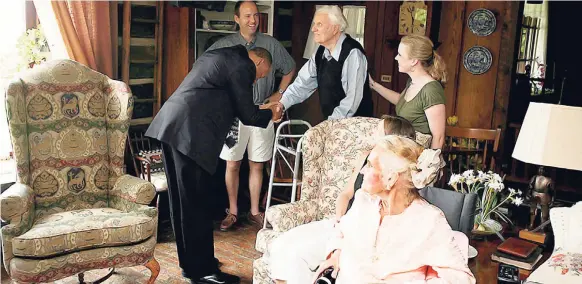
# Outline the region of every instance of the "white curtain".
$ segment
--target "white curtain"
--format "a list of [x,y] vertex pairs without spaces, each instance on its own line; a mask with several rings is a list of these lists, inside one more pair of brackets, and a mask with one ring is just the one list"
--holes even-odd
[[[343,14],[349,24],[346,30],[346,33],[356,40],[363,46],[364,44],[365,18],[365,14],[366,10],[365,6],[346,6],[348,5],[342,7]],[[313,26],[313,22],[312,21],[310,28],[309,34],[303,56],[303,58],[308,59],[312,56],[319,46],[313,39],[313,33],[311,30]],[[316,10],[322,6],[323,5],[316,5]]]
[[50,53],[50,58],[46,61],[54,59],[70,59],[64,42],[63,37],[60,31],[54,11],[50,1],[38,0],[34,0],[35,8],[44,32],[46,38],[49,45]]
[[[320,45],[316,43],[313,38],[313,34],[312,30],[313,26],[313,20],[310,26],[308,38],[306,44],[306,45],[303,56],[304,59],[309,59],[317,49]],[[316,10],[323,6],[321,5],[316,5]]]
[[[524,16],[528,16],[538,18],[538,21],[540,21],[540,27],[536,41],[537,45],[536,50],[534,50],[534,58],[537,63],[536,66],[531,66],[536,68],[540,65],[537,64],[546,64],[547,37],[548,31],[548,1],[546,0],[541,4],[525,4],[524,11]],[[532,69],[532,73],[537,70]]]
[[364,41],[365,21],[366,7],[362,6],[343,6],[343,13],[348,23],[348,27],[346,33],[359,42],[363,47]]

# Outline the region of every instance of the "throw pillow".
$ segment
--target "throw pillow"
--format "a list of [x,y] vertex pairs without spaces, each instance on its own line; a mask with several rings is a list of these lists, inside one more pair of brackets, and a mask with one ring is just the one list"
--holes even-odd
[[[151,173],[160,172],[164,171],[164,165],[162,157],[162,152],[159,148],[158,150],[146,151],[140,151],[138,155],[143,158],[147,160],[149,162],[150,166]],[[143,161],[144,165],[147,163]]]

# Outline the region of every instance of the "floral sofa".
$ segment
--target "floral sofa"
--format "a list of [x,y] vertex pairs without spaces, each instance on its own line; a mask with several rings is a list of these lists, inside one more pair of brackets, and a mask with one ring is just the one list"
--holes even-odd
[[122,170],[126,138],[133,107],[132,93],[126,84],[115,81],[72,60],[56,60],[38,66],[11,82],[6,93],[9,128],[17,165],[17,183],[1,194],[2,243],[4,267],[14,281],[28,283],[49,282],[77,274],[82,282],[84,270],[144,265],[152,271],[149,283],[153,283],[159,271],[159,265],[153,256],[156,242],[157,209],[147,206],[156,194],[153,184],[132,176],[124,175]]
[[550,209],[550,217],[555,243],[553,252],[549,259],[542,264],[528,277],[528,281],[532,283],[554,283],[567,284],[582,283],[582,202],[579,202],[571,207],[559,207]]

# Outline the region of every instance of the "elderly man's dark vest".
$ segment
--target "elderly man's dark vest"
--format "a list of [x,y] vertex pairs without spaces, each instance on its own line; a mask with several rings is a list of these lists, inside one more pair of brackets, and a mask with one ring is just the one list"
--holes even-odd
[[[365,53],[359,42],[358,42],[346,34],[346,37],[342,44],[340,55],[338,60],[333,59],[329,60],[325,59],[323,55],[326,47],[320,46],[317,51],[315,57],[317,76],[319,98],[322,112],[325,118],[331,115],[335,109],[346,96],[341,80],[343,67],[345,60],[353,49],[359,49],[364,55]],[[368,76],[366,76],[363,91],[362,99],[354,116],[373,117],[373,106],[369,84]],[[355,84],[355,82],[349,82],[349,84]]]

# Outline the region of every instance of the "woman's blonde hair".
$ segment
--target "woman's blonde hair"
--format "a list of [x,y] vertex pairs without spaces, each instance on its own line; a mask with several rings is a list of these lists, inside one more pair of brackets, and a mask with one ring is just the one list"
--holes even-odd
[[407,162],[407,165],[402,169],[400,169],[401,176],[404,180],[411,196],[411,200],[415,198],[420,197],[417,189],[420,189],[425,187],[435,180],[439,171],[445,164],[440,154],[440,150],[425,149],[425,148],[413,140],[402,136],[390,135],[381,138],[377,145],[381,147],[385,150],[394,154]]
[[420,196],[412,180],[412,171],[424,149],[422,146],[413,140],[405,137],[399,136],[391,135],[383,138],[377,145],[392,153],[408,162],[407,165],[400,173],[406,184],[412,199],[414,199]]
[[409,56],[410,58],[419,60],[422,66],[432,78],[444,84],[447,78],[446,71],[446,66],[442,58],[434,49],[434,44],[428,37],[419,35],[408,35],[402,38],[401,43],[406,44],[409,48]]

